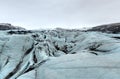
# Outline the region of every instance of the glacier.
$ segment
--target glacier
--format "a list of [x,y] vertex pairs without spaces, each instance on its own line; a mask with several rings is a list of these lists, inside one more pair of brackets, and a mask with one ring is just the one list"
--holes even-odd
[[30,31],[26,30],[8,30],[0,31],[0,79],[120,79],[120,50],[120,34],[118,33],[105,33],[94,31],[89,31],[71,30],[59,29],[56,29],[52,30],[34,30]]

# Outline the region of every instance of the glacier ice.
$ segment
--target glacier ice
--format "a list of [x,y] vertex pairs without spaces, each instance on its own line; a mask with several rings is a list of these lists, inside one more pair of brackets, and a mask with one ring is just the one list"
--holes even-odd
[[25,31],[19,31],[15,30],[13,31],[7,30],[9,31],[0,31],[0,79],[69,79],[118,79],[120,78],[120,74],[119,76],[120,70],[120,44],[119,40],[120,34],[113,34],[97,32],[84,32],[77,30],[69,30],[57,29],[55,30],[50,30],[32,31],[23,30]]

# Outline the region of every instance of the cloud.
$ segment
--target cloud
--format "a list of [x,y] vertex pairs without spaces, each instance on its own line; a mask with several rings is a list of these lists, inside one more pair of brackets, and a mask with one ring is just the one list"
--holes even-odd
[[120,11],[119,9],[120,5],[120,1],[118,0],[0,0],[0,11],[1,9],[0,16],[0,22],[7,22],[15,24],[24,26],[24,27],[29,29],[46,28],[64,27],[67,28],[80,28],[83,26],[92,26],[105,23],[118,22],[120,21],[120,15],[119,17]]

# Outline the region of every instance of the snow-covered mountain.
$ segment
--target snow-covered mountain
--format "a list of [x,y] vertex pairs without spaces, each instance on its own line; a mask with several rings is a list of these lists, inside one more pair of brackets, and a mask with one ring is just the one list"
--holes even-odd
[[96,31],[87,31],[73,30],[57,29],[55,30],[44,30],[38,31],[18,30],[12,30],[0,31],[0,79],[120,79],[120,74],[119,76],[120,70],[120,34],[118,33],[104,33]]

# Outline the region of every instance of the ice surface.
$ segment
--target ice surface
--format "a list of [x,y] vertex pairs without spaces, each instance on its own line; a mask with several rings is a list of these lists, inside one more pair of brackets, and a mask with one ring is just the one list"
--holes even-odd
[[76,30],[69,30],[58,29],[54,30],[50,30],[32,31],[31,32],[25,31],[21,31],[17,32],[17,31],[10,33],[10,31],[0,31],[0,79],[120,79],[120,41],[120,34],[112,34],[97,32],[84,32]]

